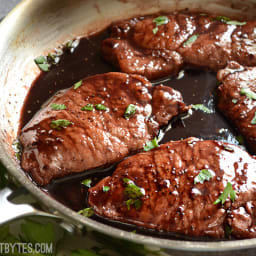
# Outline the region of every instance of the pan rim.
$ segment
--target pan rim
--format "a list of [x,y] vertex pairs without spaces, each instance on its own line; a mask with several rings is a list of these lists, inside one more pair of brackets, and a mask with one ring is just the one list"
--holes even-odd
[[[77,224],[81,224],[86,226],[101,233],[112,236],[116,238],[128,240],[133,242],[167,249],[184,251],[205,252],[219,252],[235,250],[240,250],[252,248],[256,248],[256,238],[240,240],[207,242],[197,241],[175,240],[163,238],[159,238],[137,234],[136,234],[110,226],[82,216],[62,204],[48,195],[27,178],[23,171],[14,164],[14,160],[7,153],[7,149],[4,144],[0,144],[0,159],[3,164],[11,175],[15,177],[18,181],[24,187],[51,211],[57,211],[59,215]],[[33,0],[22,0],[4,19],[0,25],[0,34],[3,35],[6,28],[11,29],[14,19],[17,23],[19,19],[25,13],[28,6],[33,4]],[[1,47],[1,38],[0,40],[0,49]]]

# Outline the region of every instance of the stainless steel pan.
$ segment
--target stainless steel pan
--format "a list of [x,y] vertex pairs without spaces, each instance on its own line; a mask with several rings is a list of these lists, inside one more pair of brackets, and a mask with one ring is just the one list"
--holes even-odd
[[[113,21],[161,11],[169,12],[186,8],[197,9],[204,11],[216,12],[220,15],[230,15],[240,18],[256,18],[256,1],[230,0],[175,0],[50,0],[24,0],[8,15],[0,25],[0,93],[1,97],[0,104],[0,158],[8,170],[20,183],[46,206],[48,211],[63,217],[74,223],[85,225],[93,229],[111,236],[130,240],[136,242],[182,251],[226,251],[250,248],[256,248],[256,239],[249,239],[237,241],[213,242],[198,242],[169,240],[140,235],[120,230],[81,216],[50,197],[42,191],[26,177],[15,159],[12,143],[17,135],[20,113],[24,100],[32,82],[39,72],[33,61],[36,56],[45,54],[66,41],[77,36],[84,36],[103,29]],[[34,213],[32,208],[27,208],[21,215]],[[3,191],[2,197],[10,192]]]

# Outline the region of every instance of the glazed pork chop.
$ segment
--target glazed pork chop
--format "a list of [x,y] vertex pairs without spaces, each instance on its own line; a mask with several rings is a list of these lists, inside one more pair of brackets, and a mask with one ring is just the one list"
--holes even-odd
[[53,179],[108,164],[118,161],[131,153],[143,148],[144,144],[158,135],[160,126],[165,125],[174,117],[187,112],[188,108],[183,102],[181,94],[171,88],[162,85],[154,87],[149,81],[139,75],[128,75],[121,73],[108,73],[87,78],[77,83],[74,87],[60,92],[51,99],[32,119],[22,130],[19,138],[23,148],[21,164],[22,168],[31,175],[36,182],[41,185],[46,185]]
[[233,124],[237,127],[240,132],[246,139],[249,147],[254,154],[256,154],[256,67],[244,67],[235,62],[231,62],[225,69],[219,71],[217,75],[218,79],[222,84],[218,87],[219,101],[218,106],[219,108]]
[[[227,143],[215,141],[204,141],[192,138],[181,141],[171,141],[151,151],[140,153],[128,158],[120,163],[112,175],[103,179],[95,186],[89,189],[89,204],[97,214],[110,219],[161,231],[177,232],[181,234],[196,236],[207,236],[219,238],[225,237],[225,227],[231,228],[232,234],[238,237],[256,237],[255,222],[256,211],[254,207],[256,200],[256,159],[238,147]],[[109,187],[109,190],[104,192],[104,187]]]
[[124,72],[128,73],[145,75],[149,79],[154,79],[168,75],[177,73],[181,68],[185,64],[209,68],[215,71],[225,67],[229,61],[234,60],[244,65],[256,65],[256,59],[255,49],[256,37],[255,30],[256,22],[253,21],[243,22],[232,21],[225,17],[219,16],[183,13],[176,13],[165,16],[151,16],[131,19],[114,24],[111,28],[111,37],[103,41],[102,46],[102,52],[105,59],[112,63]]

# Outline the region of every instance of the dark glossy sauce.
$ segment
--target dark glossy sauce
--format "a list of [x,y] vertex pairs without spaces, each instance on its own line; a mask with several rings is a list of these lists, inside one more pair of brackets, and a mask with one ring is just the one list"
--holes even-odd
[[[172,140],[177,140],[193,136],[205,139],[214,139],[226,141],[237,144],[236,136],[238,135],[219,112],[217,112],[215,91],[217,86],[216,74],[208,71],[186,68],[184,77],[180,79],[170,77],[154,82],[155,86],[163,81],[163,85],[168,85],[181,92],[186,104],[203,104],[213,110],[214,114],[207,114],[201,111],[194,111],[191,117],[181,120],[172,121],[172,129],[167,131],[161,142],[162,143]],[[100,55],[100,49],[101,41],[108,36],[108,32],[104,31],[96,35],[86,38],[81,39],[80,43],[73,53],[66,50],[63,54],[59,63],[46,73],[42,73],[35,81],[24,104],[21,120],[21,128],[27,123],[40,108],[42,104],[58,91],[62,89],[71,87],[73,84],[81,79],[95,74],[104,73],[117,70],[102,59]],[[92,186],[103,178],[112,174],[115,169],[116,164],[107,168],[101,168],[87,171],[84,173],[73,175],[54,181],[46,187],[42,188],[54,198],[72,209],[76,211],[87,207],[87,186],[81,185],[81,181],[87,178],[92,178]],[[138,233],[142,233],[157,236],[192,240],[193,238],[171,233],[164,233],[151,230],[146,230],[142,228],[138,228],[133,225],[124,224],[108,220],[98,216],[92,216],[96,220],[131,231],[136,229]]]

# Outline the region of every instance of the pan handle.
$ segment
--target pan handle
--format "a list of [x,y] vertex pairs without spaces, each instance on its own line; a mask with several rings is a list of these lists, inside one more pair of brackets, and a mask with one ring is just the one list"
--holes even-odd
[[19,195],[26,194],[26,192],[23,188],[15,190],[14,191],[9,188],[4,188],[4,189],[0,191],[0,209],[2,209],[0,212],[0,225],[16,219],[25,217],[30,216],[40,216],[53,218],[57,219],[61,219],[60,217],[49,213],[38,210],[31,205],[27,204],[17,204],[10,201]]

